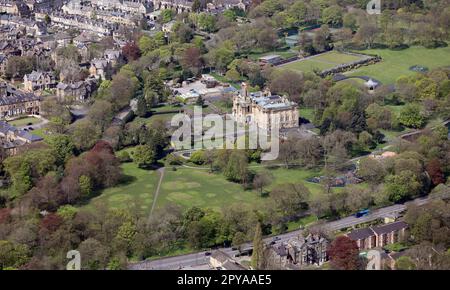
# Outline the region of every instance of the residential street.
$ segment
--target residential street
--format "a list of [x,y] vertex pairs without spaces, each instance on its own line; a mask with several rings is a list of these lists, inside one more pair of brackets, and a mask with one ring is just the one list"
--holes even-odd
[[[204,265],[210,261],[206,251],[194,253],[185,255],[177,256],[150,261],[145,261],[129,265],[129,269],[136,270],[151,270],[178,269],[188,267],[192,267]],[[374,210],[369,215],[359,218],[351,216],[338,220],[325,223],[323,226],[327,229],[334,231],[358,225],[359,224],[369,222],[389,215],[403,212],[406,208],[407,203],[405,204],[399,204]],[[301,233],[301,230],[295,231],[276,236],[276,243],[280,243],[285,242]],[[428,202],[429,198],[419,198],[408,203],[414,203],[418,205],[422,205]],[[221,248],[221,250],[232,256],[238,253],[238,251],[231,248]],[[252,247],[251,243],[247,243],[242,246],[244,249]],[[265,242],[275,241],[273,236],[265,239]]]

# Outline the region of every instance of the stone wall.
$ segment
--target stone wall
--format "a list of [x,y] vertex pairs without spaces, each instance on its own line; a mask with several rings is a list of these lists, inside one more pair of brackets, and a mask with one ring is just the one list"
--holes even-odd
[[[377,56],[367,55],[367,57],[363,59],[352,62],[339,65],[330,69],[324,70],[319,74],[321,77],[325,77],[339,73],[341,73],[356,69],[360,67],[374,64],[379,62],[383,59],[379,56]],[[353,55],[361,56],[361,54],[346,53],[346,54]]]

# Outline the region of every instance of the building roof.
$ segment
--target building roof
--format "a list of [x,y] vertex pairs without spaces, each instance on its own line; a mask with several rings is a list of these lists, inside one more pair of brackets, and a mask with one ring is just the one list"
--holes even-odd
[[399,222],[396,222],[384,225],[373,227],[372,228],[373,231],[378,235],[390,233],[394,231],[397,231],[402,229],[406,229],[408,226],[408,224],[402,221],[397,221]]
[[28,132],[21,130],[19,130],[17,134],[17,136],[21,137],[21,138],[25,139],[31,143],[34,142],[42,141],[43,139],[42,137],[35,135],[31,134]]
[[372,232],[371,228],[361,228],[363,229],[358,229],[353,231],[346,235],[349,237],[349,238],[356,241],[357,240],[362,240],[374,235],[373,230]]
[[232,259],[231,256],[230,256],[224,252],[220,250],[217,250],[212,253],[211,258],[213,258],[221,263],[225,263],[227,260]]
[[6,94],[2,95],[0,95],[0,105],[9,105],[27,102],[40,100],[40,97],[37,96],[31,93],[26,93],[6,84],[1,84],[0,82],[0,86],[1,86],[5,88],[6,86]]
[[283,257],[287,256],[288,252],[286,244],[281,244],[277,245],[273,245],[272,248],[278,256]]
[[232,260],[229,259],[222,264],[222,268],[226,270],[247,270],[247,269],[238,263]]

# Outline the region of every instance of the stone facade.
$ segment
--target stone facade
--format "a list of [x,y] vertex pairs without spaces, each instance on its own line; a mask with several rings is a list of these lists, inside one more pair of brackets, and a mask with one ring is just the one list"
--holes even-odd
[[41,101],[40,97],[33,95],[35,94],[23,92],[19,90],[4,83],[0,84],[0,85],[0,118],[21,116],[22,115],[38,115],[40,112],[40,107]]
[[247,84],[243,83],[242,88],[240,93],[235,95],[233,99],[233,107],[232,116],[239,124],[250,124],[255,123],[259,128],[270,129],[272,122],[277,122],[280,129],[294,128],[299,127],[299,118],[298,107],[296,103],[290,101],[284,96],[273,95],[267,90],[263,92],[249,93]]
[[38,90],[43,90],[55,88],[57,83],[56,80],[55,76],[53,72],[43,72],[33,71],[33,72],[24,76],[24,89],[29,92],[32,92]]
[[276,244],[270,247],[268,253],[269,261],[268,261],[270,269],[300,269],[311,266],[320,266],[328,260],[327,249],[329,242],[325,237],[319,234],[309,234],[307,237],[299,236],[290,240],[286,243]]

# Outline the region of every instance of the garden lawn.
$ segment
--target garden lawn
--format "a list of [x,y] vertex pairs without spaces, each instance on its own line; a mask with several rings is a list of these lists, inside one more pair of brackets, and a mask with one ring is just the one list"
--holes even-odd
[[249,190],[247,191],[239,184],[227,181],[223,175],[218,173],[210,173],[205,169],[201,169],[179,168],[175,171],[167,167],[157,202],[157,207],[160,208],[167,204],[174,203],[186,208],[194,206],[205,208],[210,208],[214,210],[221,211],[228,205],[237,204],[243,207],[254,208],[259,208],[265,203],[265,198],[260,197],[256,191]]
[[383,58],[382,62],[373,65],[365,66],[345,74],[355,76],[368,76],[378,80],[385,84],[394,84],[397,79],[402,75],[406,75],[406,76],[415,74],[416,72],[409,70],[410,67],[416,65],[424,66],[431,70],[438,67],[450,66],[450,47],[446,47],[433,49],[429,49],[422,47],[412,47],[402,50],[378,49],[373,49],[361,51],[359,52],[379,55]]
[[358,60],[362,58],[362,57],[346,54],[335,51],[329,52],[310,57],[306,59],[301,60],[289,63],[285,65],[278,67],[278,69],[287,69],[297,71],[308,72],[312,72],[316,69],[321,71],[332,68],[338,65],[353,62]]
[[[292,168],[288,169],[284,168],[270,169],[265,168],[273,175],[273,180],[272,184],[268,187],[269,191],[275,189],[284,184],[291,183],[297,183],[301,182],[308,188],[313,195],[319,194],[322,190],[322,185],[314,183],[308,182],[307,179],[313,177],[322,175],[320,171],[300,169],[296,168]],[[263,171],[263,168],[258,168],[254,171]]]
[[21,118],[11,121],[9,121],[9,124],[13,126],[19,127],[24,126],[28,126],[26,125],[31,124],[33,125],[38,123],[42,121],[41,120],[37,118],[33,117],[24,117],[26,118]]
[[153,115],[148,118],[144,118],[138,117],[133,120],[133,122],[137,122],[141,124],[145,124],[149,126],[152,126],[153,123],[160,120],[164,122],[165,123],[169,123],[173,117],[173,116],[177,115],[174,113],[171,113],[167,114],[161,114]]
[[123,174],[125,175],[124,182],[115,187],[103,190],[100,195],[92,199],[88,204],[82,207],[88,210],[95,210],[96,206],[104,202],[108,208],[121,209],[128,209],[141,215],[145,216],[149,214],[153,201],[153,196],[155,192],[159,178],[158,171],[139,169],[136,164],[132,163],[122,163]]

